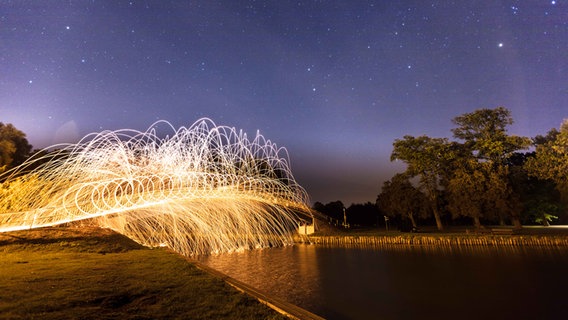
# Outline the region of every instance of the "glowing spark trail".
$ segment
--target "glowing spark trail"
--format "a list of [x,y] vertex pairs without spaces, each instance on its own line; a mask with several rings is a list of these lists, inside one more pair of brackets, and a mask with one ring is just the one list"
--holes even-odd
[[[106,131],[88,135],[76,144],[53,146],[61,149],[31,159],[0,177],[0,232],[50,226],[82,220],[112,229],[148,246],[167,246],[185,255],[203,254],[288,244],[292,242],[291,233],[298,225],[298,212],[309,213],[308,198],[304,189],[296,183],[290,169],[287,151],[258,134],[250,141],[246,134],[233,128],[215,125],[211,120],[203,118],[188,128],[174,129],[172,125],[164,121],[157,122],[145,132],[130,130]],[[167,125],[173,134],[164,138],[158,137],[157,127]]]

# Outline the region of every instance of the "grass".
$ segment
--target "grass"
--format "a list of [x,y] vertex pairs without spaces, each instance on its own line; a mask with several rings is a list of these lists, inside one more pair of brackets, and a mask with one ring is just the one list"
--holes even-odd
[[257,300],[234,289],[221,280],[198,269],[181,256],[163,249],[150,249],[139,245],[127,238],[107,230],[94,228],[49,228],[0,234],[0,319],[204,319],[288,319]]

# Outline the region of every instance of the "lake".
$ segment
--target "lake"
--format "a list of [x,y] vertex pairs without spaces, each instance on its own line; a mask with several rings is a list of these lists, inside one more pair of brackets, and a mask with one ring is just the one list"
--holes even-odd
[[532,247],[510,247],[410,246],[398,245],[371,248],[353,247],[333,247],[301,244],[292,246],[201,257],[201,262],[230,276],[274,296],[299,306],[328,319],[556,319],[561,318],[566,311],[566,299],[568,295],[568,248]]

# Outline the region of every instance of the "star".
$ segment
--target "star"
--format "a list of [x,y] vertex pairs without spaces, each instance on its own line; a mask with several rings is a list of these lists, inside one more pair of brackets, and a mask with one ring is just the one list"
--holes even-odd
[[[28,114],[53,115],[53,123],[69,113],[63,109],[69,106],[77,107],[71,116],[81,123],[85,133],[104,128],[145,130],[154,120],[157,111],[159,118],[175,122],[174,126],[187,125],[198,117],[210,117],[221,125],[244,126],[248,131],[273,126],[270,138],[286,147],[299,150],[299,180],[308,179],[307,189],[319,187],[323,179],[340,171],[318,166],[318,180],[309,181],[316,174],[309,159],[321,158],[325,141],[337,136],[339,147],[347,146],[357,164],[374,156],[378,162],[388,159],[385,166],[365,170],[386,179],[392,177],[389,158],[393,140],[420,129],[425,135],[451,137],[451,119],[476,108],[492,108],[501,104],[511,109],[518,134],[525,136],[544,134],[568,115],[562,108],[566,92],[556,84],[568,82],[568,74],[560,72],[568,39],[568,31],[559,11],[568,1],[555,0],[533,1],[505,1],[498,8],[482,1],[417,1],[403,6],[392,0],[374,8],[356,1],[346,1],[340,6],[284,6],[263,2],[262,8],[227,5],[220,11],[217,6],[233,2],[226,0],[179,4],[175,1],[149,7],[159,19],[150,19],[144,3],[134,0],[125,0],[118,10],[110,10],[105,3],[90,0],[88,8],[61,1],[49,6],[13,5],[11,15],[0,13],[0,39],[10,39],[10,46],[1,49],[0,70],[10,70],[10,77],[0,77],[0,87],[11,95],[2,99],[1,121],[11,122],[27,134],[34,148],[49,146],[56,127],[34,125],[26,119]],[[330,193],[314,190],[313,201],[341,200],[351,202],[376,199],[377,187],[382,181],[370,181],[372,174],[366,174],[363,180],[369,187],[359,195],[341,195],[341,188]],[[324,105],[339,111],[326,116],[316,134],[310,131],[311,123],[278,121],[264,109],[268,100],[280,114],[301,114],[303,122],[321,118]],[[361,112],[344,135],[324,130],[339,122],[351,105],[356,105]],[[515,83],[520,71],[540,79],[524,91]],[[174,11],[179,10],[193,12],[192,18],[190,31],[186,19]],[[533,112],[531,105],[547,105],[547,112]],[[112,106],[124,106],[132,116],[126,117]],[[401,113],[402,107],[419,108],[420,112]],[[340,173],[348,172],[353,163],[346,162]],[[313,148],[308,148],[303,135],[309,135]],[[358,149],[368,141],[374,147]],[[513,66],[506,60],[515,54]],[[369,125],[380,118],[381,126]],[[35,21],[36,16],[50,18]],[[405,125],[397,125],[402,116]],[[527,96],[519,103],[519,95]]]

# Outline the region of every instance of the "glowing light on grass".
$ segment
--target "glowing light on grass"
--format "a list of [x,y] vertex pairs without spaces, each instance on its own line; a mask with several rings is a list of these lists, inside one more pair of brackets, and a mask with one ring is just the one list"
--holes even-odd
[[[242,249],[292,244],[291,233],[298,225],[297,212],[309,213],[308,198],[303,188],[297,184],[291,172],[286,149],[278,147],[258,133],[251,141],[244,132],[225,126],[216,126],[210,119],[201,119],[188,128],[175,129],[165,121],[157,122],[146,132],[131,130],[106,131],[89,135],[76,144],[54,146],[60,150],[28,160],[21,166],[3,175],[5,182],[0,185],[0,232],[50,226],[81,220],[115,230],[147,246],[167,246],[185,255],[226,252]],[[156,132],[164,125],[172,134],[161,139]]]

